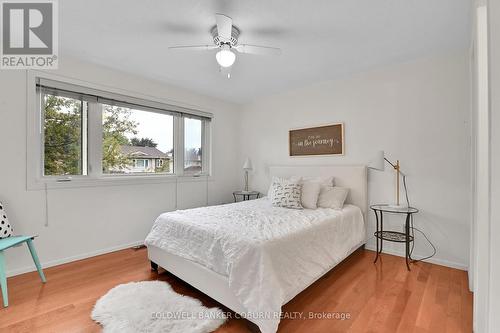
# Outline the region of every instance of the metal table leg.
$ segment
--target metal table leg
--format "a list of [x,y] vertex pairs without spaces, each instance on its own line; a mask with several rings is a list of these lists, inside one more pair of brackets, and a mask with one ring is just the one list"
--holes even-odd
[[409,251],[410,247],[409,230],[409,225],[411,213],[408,213],[406,218],[405,227],[405,243],[406,247],[405,256],[407,268],[410,272],[411,271],[409,263],[410,261],[409,257],[410,257]]
[[381,254],[383,250],[383,240],[382,236],[383,232],[383,213],[384,212],[380,211],[380,235],[381,233],[380,241],[379,254]]
[[[376,237],[376,256],[374,262],[375,263],[377,262],[379,254],[379,239],[380,238]],[[376,210],[374,210],[374,213],[376,217],[376,235],[379,231],[379,221],[378,214]]]

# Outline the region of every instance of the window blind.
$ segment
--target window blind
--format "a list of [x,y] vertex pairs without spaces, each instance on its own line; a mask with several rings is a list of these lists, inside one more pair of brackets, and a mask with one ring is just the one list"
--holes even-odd
[[170,104],[148,100],[120,94],[108,92],[101,90],[44,78],[37,78],[37,89],[44,93],[75,98],[88,101],[95,101],[99,103],[129,108],[143,109],[148,111],[164,113],[182,117],[199,119],[207,121],[211,121],[213,117],[212,113]]

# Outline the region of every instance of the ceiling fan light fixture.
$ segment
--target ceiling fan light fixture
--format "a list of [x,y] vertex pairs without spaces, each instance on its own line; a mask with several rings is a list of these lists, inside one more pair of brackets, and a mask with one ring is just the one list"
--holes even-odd
[[219,65],[222,67],[226,68],[231,66],[235,63],[236,55],[231,51],[229,47],[222,47],[221,50],[216,53],[216,59]]
[[231,17],[220,13],[215,15],[216,24],[212,27],[210,31],[213,41],[213,45],[190,45],[172,46],[168,49],[181,50],[195,50],[210,51],[215,50],[219,51],[215,54],[216,60],[219,65],[219,71],[228,78],[231,78],[230,70],[236,59],[236,52],[243,54],[274,55],[278,55],[282,52],[279,48],[273,47],[238,43],[238,39],[241,31],[234,25]]

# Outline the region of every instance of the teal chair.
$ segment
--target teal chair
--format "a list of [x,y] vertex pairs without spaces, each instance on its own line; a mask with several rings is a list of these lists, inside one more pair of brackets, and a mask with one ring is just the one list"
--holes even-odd
[[41,279],[44,284],[46,280],[35,249],[33,244],[33,240],[35,236],[13,236],[6,238],[0,239],[0,282],[3,299],[3,306],[6,307],[8,306],[8,297],[7,284],[5,263],[5,259],[4,250],[14,246],[19,245],[26,242]]

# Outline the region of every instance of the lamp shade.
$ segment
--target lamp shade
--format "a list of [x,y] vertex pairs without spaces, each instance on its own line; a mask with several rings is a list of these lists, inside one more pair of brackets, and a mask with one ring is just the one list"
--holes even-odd
[[247,158],[243,166],[243,170],[252,170],[253,168],[251,160],[248,158]]
[[385,170],[385,165],[384,160],[385,154],[383,150],[379,150],[381,151],[377,151],[375,156],[374,157],[374,158],[370,163],[368,167],[371,169],[373,169],[383,171]]

